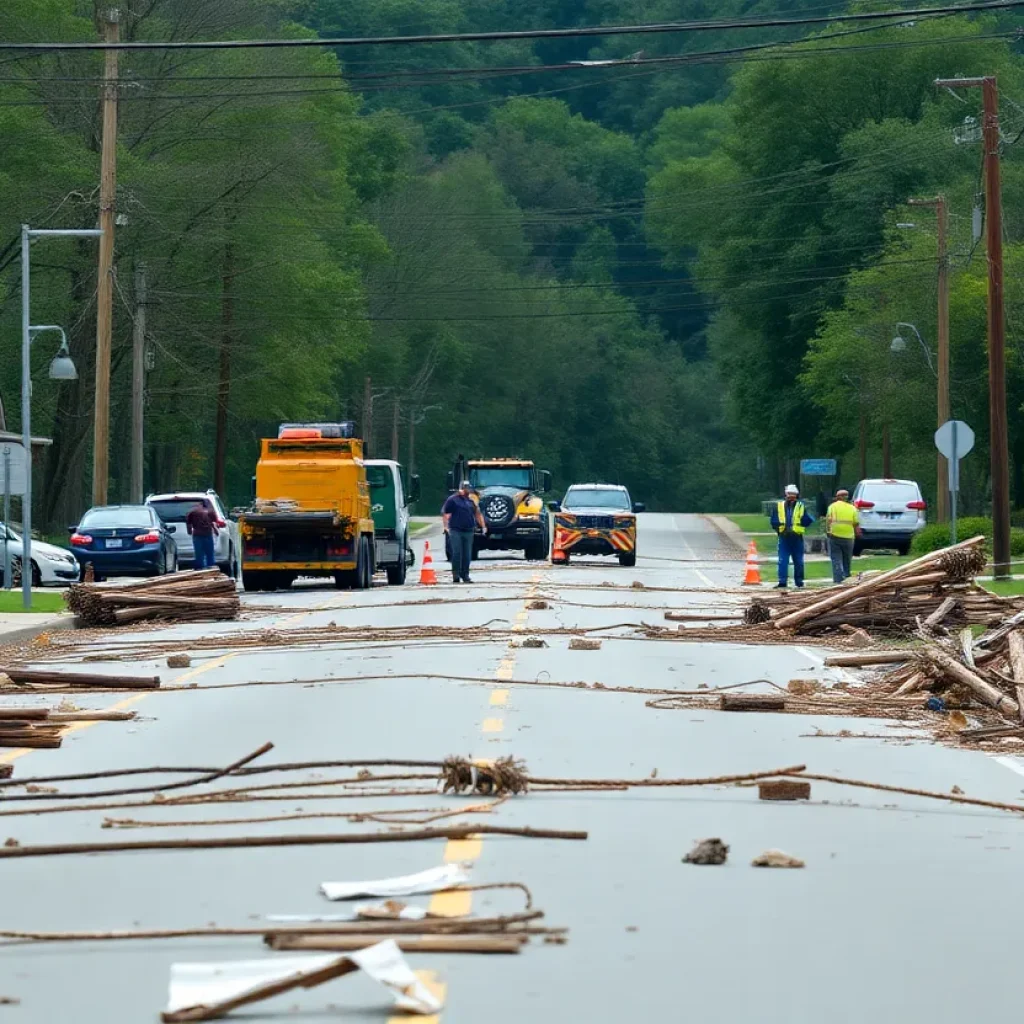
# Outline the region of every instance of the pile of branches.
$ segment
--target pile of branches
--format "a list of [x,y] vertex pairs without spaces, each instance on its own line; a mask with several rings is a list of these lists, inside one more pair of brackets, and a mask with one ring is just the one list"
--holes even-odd
[[979,587],[973,579],[985,569],[984,537],[977,537],[950,548],[930,553],[895,569],[874,575],[854,584],[844,584],[822,590],[783,594],[776,598],[758,597],[747,610],[744,617],[749,626],[770,621],[777,630],[805,635],[820,635],[861,630],[891,635],[911,635],[921,628],[932,629],[951,626],[988,625],[1003,618],[1011,610],[1020,607],[1019,601],[999,597]]
[[239,615],[240,604],[235,581],[216,569],[189,571],[129,582],[81,583],[70,586],[67,599],[70,610],[75,613],[79,627],[111,627],[151,619],[178,621],[214,621],[235,619]]

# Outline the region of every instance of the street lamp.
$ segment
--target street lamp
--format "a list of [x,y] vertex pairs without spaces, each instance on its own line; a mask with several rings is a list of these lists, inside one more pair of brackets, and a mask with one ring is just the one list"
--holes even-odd
[[51,325],[32,327],[30,315],[30,248],[34,239],[52,237],[98,238],[104,233],[97,229],[33,229],[23,224],[21,244],[22,298],[22,427],[26,466],[25,487],[22,504],[22,580],[23,604],[26,611],[31,609],[32,562],[31,557],[32,500],[31,391],[31,343],[37,333],[54,330],[61,334],[62,344],[50,366],[49,375],[54,380],[72,380],[77,378],[77,371],[70,357],[66,335],[62,328]]
[[[929,368],[934,376],[939,377],[933,361],[932,352],[924,341],[915,325],[902,322],[896,324],[896,328],[908,328],[912,330],[917,338],[925,355]],[[907,344],[905,339],[900,335],[898,335],[892,339],[890,349],[894,353],[901,353],[905,351]]]

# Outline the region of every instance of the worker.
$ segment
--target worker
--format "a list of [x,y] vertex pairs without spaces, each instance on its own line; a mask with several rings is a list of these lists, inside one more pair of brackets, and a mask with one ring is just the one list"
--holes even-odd
[[861,535],[859,511],[849,500],[849,491],[843,487],[836,491],[834,502],[828,507],[826,518],[826,531],[828,539],[834,583],[841,583],[851,575],[851,561],[856,537]]
[[194,569],[216,568],[215,539],[218,535],[217,517],[209,503],[204,499],[200,499],[187,515],[185,521],[187,532],[193,539]]
[[791,484],[786,486],[784,500],[778,502],[772,507],[771,520],[772,527],[778,534],[778,582],[777,589],[785,589],[788,584],[789,559],[792,559],[794,581],[797,588],[804,587],[804,535],[807,527],[813,523],[814,519],[806,510],[804,503],[799,500],[799,490],[795,485]]
[[479,508],[471,493],[471,483],[465,479],[461,484],[459,491],[448,498],[442,508],[442,514],[445,532],[448,536],[454,583],[470,583],[469,570],[472,557],[475,527],[479,527],[486,536],[487,527]]

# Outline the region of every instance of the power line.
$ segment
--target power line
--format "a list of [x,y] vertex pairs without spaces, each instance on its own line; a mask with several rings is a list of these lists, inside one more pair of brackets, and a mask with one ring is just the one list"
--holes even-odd
[[410,45],[597,37],[602,36],[638,35],[792,27],[915,18],[942,15],[1010,10],[1024,6],[1024,0],[989,0],[982,2],[924,8],[858,12],[813,17],[721,20],[547,29],[398,36],[190,41],[64,42],[0,42],[0,51],[57,52],[123,50],[222,50],[368,46],[373,45]]

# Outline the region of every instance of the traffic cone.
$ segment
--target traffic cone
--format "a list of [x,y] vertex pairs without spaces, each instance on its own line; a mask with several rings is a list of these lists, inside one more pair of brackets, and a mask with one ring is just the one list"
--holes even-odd
[[743,581],[743,585],[761,585],[762,581],[759,566],[759,562],[756,544],[752,539],[748,548],[746,562],[745,577]]
[[429,541],[425,541],[425,546],[419,581],[421,585],[436,585],[438,582],[436,572],[433,565],[433,561],[430,552]]
[[561,531],[556,527],[554,534],[552,553],[551,558],[552,564],[568,564],[569,559],[567,554],[562,545],[561,536]]

